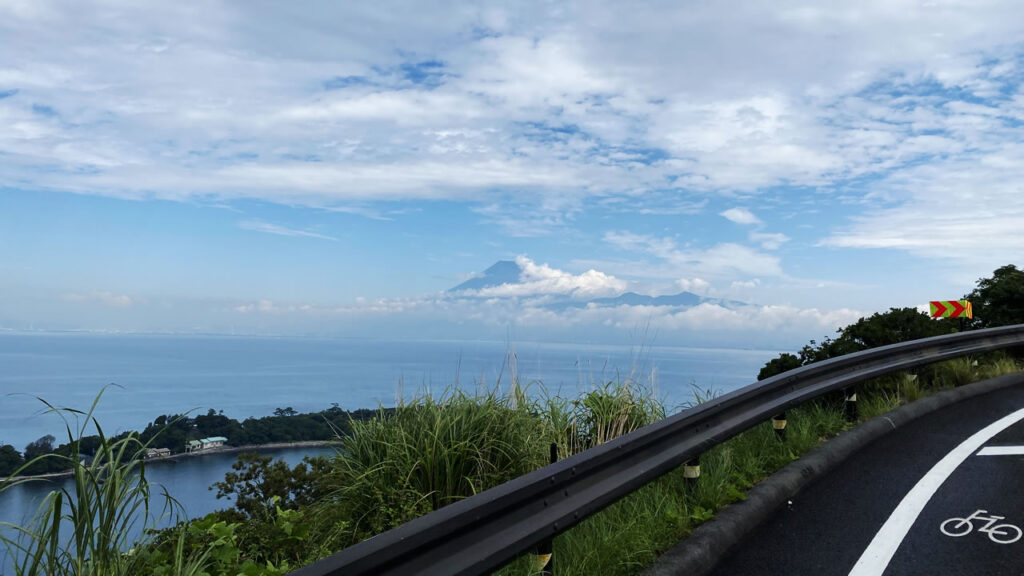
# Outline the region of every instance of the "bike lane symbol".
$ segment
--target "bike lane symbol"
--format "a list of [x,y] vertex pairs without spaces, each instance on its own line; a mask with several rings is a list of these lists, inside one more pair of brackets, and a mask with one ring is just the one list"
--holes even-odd
[[940,531],[944,534],[951,537],[962,537],[972,532],[975,528],[975,522],[981,525],[976,531],[987,534],[991,541],[1000,544],[1012,544],[1022,538],[1022,531],[1020,527],[1010,523],[995,524],[1001,520],[1005,520],[1004,516],[987,515],[988,511],[979,509],[967,517],[955,517],[944,520],[940,526]]

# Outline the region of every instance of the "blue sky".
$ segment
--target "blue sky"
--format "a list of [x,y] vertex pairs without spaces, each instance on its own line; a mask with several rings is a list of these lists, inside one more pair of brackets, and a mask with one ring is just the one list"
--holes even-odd
[[[819,7],[795,3],[516,3],[308,4],[184,2],[158,6],[106,1],[66,3],[31,0],[0,4],[0,301],[0,328],[502,338],[512,330],[525,338],[627,338],[640,326],[654,326],[663,342],[762,345],[820,337],[868,312],[960,296],[999,265],[1020,262],[1024,241],[1024,26],[1016,2],[860,2]],[[628,291],[667,295],[683,290],[751,303],[733,310],[709,305],[685,311],[630,307],[553,312],[542,305],[553,297],[584,298]],[[499,260],[517,259],[529,273],[499,298],[453,298],[443,292]]]

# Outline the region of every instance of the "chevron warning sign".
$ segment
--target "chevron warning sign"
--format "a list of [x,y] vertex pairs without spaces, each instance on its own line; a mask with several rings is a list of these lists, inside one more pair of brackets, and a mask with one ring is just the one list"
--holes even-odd
[[953,300],[951,301],[930,301],[930,308],[931,317],[969,318],[973,318],[972,307],[970,302],[966,300]]

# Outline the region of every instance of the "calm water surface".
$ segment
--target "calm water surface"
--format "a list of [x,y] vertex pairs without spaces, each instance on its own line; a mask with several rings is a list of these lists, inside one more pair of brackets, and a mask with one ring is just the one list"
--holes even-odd
[[[0,444],[11,444],[19,449],[47,433],[64,442],[62,422],[54,414],[43,414],[45,407],[36,397],[61,405],[87,409],[103,385],[116,382],[121,388],[108,388],[95,413],[107,433],[141,429],[158,415],[213,408],[235,418],[270,415],[275,408],[290,406],[301,412],[322,410],[335,402],[347,409],[393,406],[398,396],[408,397],[426,390],[439,393],[457,383],[463,389],[491,388],[501,379],[504,388],[511,380],[505,352],[514,349],[520,382],[539,382],[550,392],[570,397],[599,383],[633,374],[636,379],[653,383],[670,406],[692,400],[692,385],[726,391],[754,382],[759,367],[778,354],[774,351],[661,347],[634,348],[622,346],[454,341],[429,342],[352,339],[247,338],[232,337],[65,334],[0,334]],[[534,383],[532,393],[541,393],[542,386]]]

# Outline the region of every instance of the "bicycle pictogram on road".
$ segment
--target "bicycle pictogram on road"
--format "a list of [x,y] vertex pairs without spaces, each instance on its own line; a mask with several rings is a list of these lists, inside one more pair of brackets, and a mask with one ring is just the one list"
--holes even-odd
[[990,540],[999,544],[1011,544],[1021,539],[1022,531],[1020,527],[1010,523],[995,524],[1001,520],[1005,520],[1004,516],[987,515],[989,513],[985,510],[978,509],[967,517],[955,517],[944,520],[940,526],[940,531],[944,534],[951,537],[962,537],[972,532],[975,528],[975,522],[984,523],[976,530],[980,533],[987,534]]

